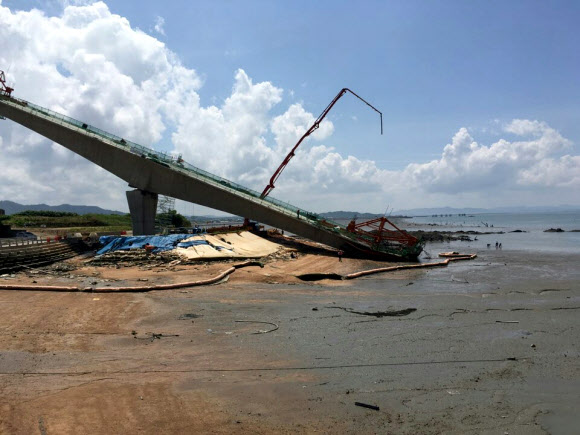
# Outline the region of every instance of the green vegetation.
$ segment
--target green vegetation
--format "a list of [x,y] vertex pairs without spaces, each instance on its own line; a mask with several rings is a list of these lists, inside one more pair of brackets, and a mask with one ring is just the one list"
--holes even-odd
[[191,225],[190,221],[182,215],[175,210],[171,210],[166,213],[161,213],[157,214],[156,219],[161,225],[164,225],[176,227],[190,227]]
[[131,219],[129,214],[123,215],[115,215],[93,214],[79,215],[75,213],[47,211],[26,211],[20,213],[7,216],[4,223],[10,225],[15,228],[34,227],[59,228],[80,228],[95,227],[102,231],[104,227],[115,227],[123,230],[127,230],[131,229]]
[[69,212],[51,211],[43,211],[27,210],[22,212],[11,215],[16,216],[39,217],[68,217],[79,216],[78,213]]
[[[131,218],[129,214],[122,215],[114,214],[109,215],[103,214],[90,214],[80,215],[76,213],[51,211],[30,211],[30,210],[10,215],[0,216],[0,223],[11,226],[14,228],[65,228],[70,232],[91,232],[114,231],[123,231],[131,230],[132,226]],[[173,210],[166,213],[157,214],[157,221],[165,226],[174,227],[188,227],[192,225],[187,218]]]

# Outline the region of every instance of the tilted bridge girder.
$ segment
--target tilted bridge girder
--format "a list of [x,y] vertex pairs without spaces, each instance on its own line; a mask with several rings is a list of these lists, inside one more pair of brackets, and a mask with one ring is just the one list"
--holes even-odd
[[[329,246],[349,252],[369,251],[369,247],[361,243],[354,234],[349,233],[343,226],[273,198],[260,198],[260,193],[192,166],[181,160],[129,141],[61,114],[20,99],[0,95],[0,115],[28,128],[76,153],[127,182],[132,187],[144,193],[161,194],[255,220]],[[397,257],[381,250],[372,249],[376,254]]]

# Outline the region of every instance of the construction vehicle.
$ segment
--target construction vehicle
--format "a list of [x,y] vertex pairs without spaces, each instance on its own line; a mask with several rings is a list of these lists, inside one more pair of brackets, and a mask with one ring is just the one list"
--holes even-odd
[[[399,228],[388,219],[383,217],[356,224],[356,216],[346,228],[346,232],[356,239],[358,243],[349,245],[361,254],[366,255],[383,256],[383,254],[404,258],[417,258],[422,251],[424,244],[418,239]],[[343,88],[328,105],[310,127],[297,142],[274,173],[260,196],[263,200],[275,187],[275,183],[294,155],[297,149],[304,140],[319,128],[320,124],[332,108],[342,96],[349,92],[366,104],[380,115],[381,135],[383,134],[382,112],[351,90],[347,88]],[[336,229],[335,225],[322,220],[318,222],[323,226],[328,226]],[[368,246],[368,250],[361,248],[361,244]]]
[[334,98],[319,116],[312,125],[297,142],[274,173],[271,178],[268,185],[266,186],[261,194],[261,198],[265,198],[275,188],[274,184],[277,180],[294,155],[296,150],[303,141],[310,135],[319,128],[320,124],[339,99],[348,92],[349,92],[362,101],[374,110],[379,113],[381,125],[381,135],[383,132],[382,113],[368,102],[348,88],[343,88]]

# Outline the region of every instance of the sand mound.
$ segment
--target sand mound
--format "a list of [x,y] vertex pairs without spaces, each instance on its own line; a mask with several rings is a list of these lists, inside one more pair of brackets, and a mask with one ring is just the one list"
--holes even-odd
[[188,247],[178,247],[172,251],[188,259],[237,258],[257,258],[269,255],[281,249],[281,245],[266,240],[249,232],[246,232],[211,235],[206,234],[193,236],[183,241],[179,244],[184,244],[193,243]]

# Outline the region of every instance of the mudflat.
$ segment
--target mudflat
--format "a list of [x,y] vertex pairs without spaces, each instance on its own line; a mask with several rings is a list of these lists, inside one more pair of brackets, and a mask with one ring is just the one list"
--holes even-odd
[[[558,434],[575,433],[580,425],[580,366],[579,362],[580,256],[508,251],[481,251],[475,260],[450,264],[444,268],[399,271],[352,280],[301,281],[296,275],[311,273],[346,274],[388,264],[316,254],[281,255],[268,261],[264,267],[252,266],[234,271],[227,281],[216,285],[140,293],[57,292],[4,290],[0,294],[0,434],[125,433],[421,433]],[[22,273],[0,280],[0,284],[112,286],[193,281],[213,277],[234,264],[230,262],[151,267],[125,266],[93,267],[74,259],[68,273]]]

